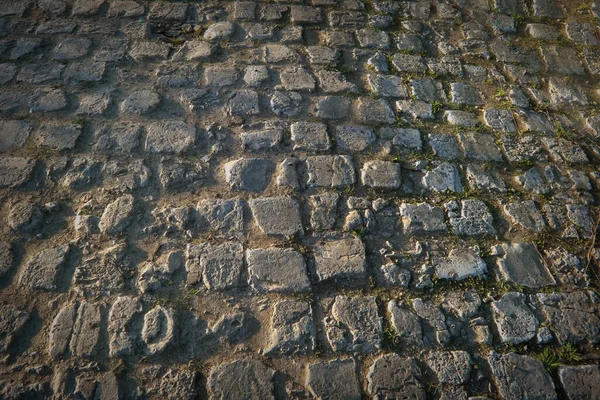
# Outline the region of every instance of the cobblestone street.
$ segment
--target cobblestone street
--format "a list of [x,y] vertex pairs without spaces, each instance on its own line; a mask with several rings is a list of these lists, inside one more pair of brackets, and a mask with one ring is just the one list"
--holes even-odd
[[600,240],[596,240],[600,217],[600,0],[259,0],[253,1],[185,0],[0,0],[0,291],[0,399],[268,399],[375,400],[600,399]]

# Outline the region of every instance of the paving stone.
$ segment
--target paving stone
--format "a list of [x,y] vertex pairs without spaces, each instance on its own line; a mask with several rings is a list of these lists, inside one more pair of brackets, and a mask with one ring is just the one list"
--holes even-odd
[[159,306],[155,306],[144,315],[144,321],[141,332],[141,337],[146,345],[145,353],[149,355],[156,355],[166,350],[174,341],[175,322],[172,310]]
[[439,351],[430,353],[426,360],[427,365],[435,374],[439,383],[443,384],[458,385],[467,383],[471,372],[471,366],[472,362],[469,353],[465,351]]
[[103,79],[106,68],[106,62],[74,62],[69,64],[63,75],[64,80],[67,85],[75,85],[90,84],[101,81]]
[[48,352],[51,357],[56,358],[63,357],[68,349],[72,334],[73,328],[77,314],[78,304],[74,303],[70,303],[59,310],[59,311],[53,320],[50,328],[49,339]]
[[67,258],[71,247],[67,244],[59,246],[48,248],[37,253],[30,258],[26,264],[19,278],[19,285],[48,291],[53,291],[57,289],[59,275],[66,266]]
[[16,336],[20,335],[22,330],[27,322],[30,320],[30,315],[28,312],[20,310],[15,306],[10,304],[0,305],[0,351],[4,353],[8,351],[13,343]]
[[429,346],[445,346],[449,344],[450,338],[450,334],[446,325],[446,319],[442,311],[428,300],[424,300],[420,298],[417,298],[412,300],[412,306],[416,313],[420,318],[423,331],[423,342]]
[[257,66],[250,66],[246,67],[244,77],[244,82],[250,86],[259,87],[269,79],[269,73],[266,66],[259,65]]
[[594,398],[600,390],[599,384],[600,380],[600,371],[597,365],[582,365],[580,366],[568,366],[560,367],[558,371],[559,378],[569,400],[581,400]]
[[[249,203],[255,222],[262,232],[268,235],[289,237],[297,234],[301,236],[303,233],[302,221],[300,215],[299,206],[296,200],[286,196],[252,199]],[[277,214],[273,214],[273,210],[278,210]]]
[[544,180],[541,173],[537,167],[533,167],[527,171],[524,175],[515,177],[516,181],[522,185],[526,190],[531,191],[535,193],[541,194],[545,194],[550,191],[549,187]]
[[[321,88],[325,93],[340,94],[345,94],[358,92],[357,91],[356,85],[347,81],[345,77],[338,71],[320,70],[316,74]],[[341,104],[345,104],[345,102],[339,101]],[[349,102],[349,99],[346,101]]]
[[77,109],[75,113],[76,115],[95,116],[99,116],[104,114],[107,110],[111,102],[112,97],[110,92],[101,92],[99,93],[95,93],[83,95],[79,98],[79,104]]
[[274,371],[257,361],[248,359],[243,359],[227,363],[222,364],[212,369],[207,380],[207,386],[212,398],[218,399],[235,398],[262,399],[274,399],[273,390],[273,381]]
[[436,118],[433,114],[433,109],[431,104],[423,101],[417,100],[400,100],[396,102],[396,109],[401,112],[405,113],[409,115],[415,119],[421,119],[430,120]]
[[[451,225],[457,235],[474,236],[496,235],[496,230],[493,217],[484,202],[480,200],[470,199],[461,201],[462,208],[458,204],[446,205]],[[457,212],[460,207],[460,213]]]
[[258,93],[253,90],[246,90],[237,90],[232,93],[227,105],[227,112],[233,115],[252,115],[260,113],[259,100]]
[[144,6],[132,0],[124,0],[120,1],[115,1],[111,2],[106,16],[113,17],[138,17],[143,15],[145,11]]
[[295,122],[290,126],[291,138],[294,144],[294,150],[317,151],[328,151],[331,145],[327,133],[327,128],[325,124],[308,122]]
[[11,229],[17,233],[22,234],[32,234],[39,231],[44,221],[44,215],[41,209],[36,204],[25,202],[18,202],[11,206],[8,215],[7,222]]
[[369,161],[364,164],[361,173],[361,180],[363,185],[375,188],[384,189],[398,189],[402,183],[401,176],[401,169],[399,164],[397,163],[385,161]]
[[518,355],[514,353],[500,354],[492,351],[488,357],[488,361],[496,387],[500,395],[504,398],[528,398],[551,399],[557,399],[554,384],[550,376],[546,371],[541,361],[526,355]]
[[281,83],[283,88],[287,90],[294,91],[306,91],[310,92],[315,90],[315,80],[313,76],[305,69],[301,67],[286,67],[280,74]]
[[28,121],[14,120],[8,120],[6,121],[0,121],[0,130],[3,134],[0,138],[0,152],[4,152],[8,153],[20,148],[23,147],[29,136],[33,128],[33,123]]
[[131,93],[121,104],[120,107],[121,112],[125,114],[140,115],[146,114],[157,108],[161,101],[160,96],[156,92],[148,90],[142,90]]
[[579,344],[596,343],[600,340],[600,319],[598,315],[598,307],[594,300],[585,292],[578,291],[570,293],[537,293],[537,299],[541,306],[541,312],[549,323],[558,341],[563,345],[569,343]]
[[517,344],[527,342],[535,336],[539,326],[539,322],[532,309],[526,302],[526,295],[518,292],[510,292],[503,295],[501,299],[490,304],[494,313],[494,320],[503,343],[508,343]]
[[399,77],[392,75],[367,74],[367,78],[371,91],[376,95],[380,97],[393,98],[406,98],[408,95],[407,91]]
[[484,168],[474,165],[468,165],[466,172],[467,181],[471,189],[480,191],[503,192],[507,191],[505,183],[500,176],[497,171],[491,170],[485,170]]
[[374,297],[367,297],[363,298],[342,296],[337,296],[331,310],[331,315],[333,319],[325,319],[325,328],[328,341],[331,346],[335,351],[358,352],[372,352],[381,347],[381,342],[383,337],[382,326],[382,321],[377,314],[377,307]]
[[455,159],[461,157],[461,152],[459,148],[458,143],[456,136],[452,135],[448,135],[428,134],[429,144],[432,149],[433,153],[437,156],[442,158]]
[[388,35],[385,31],[369,29],[361,29],[356,32],[356,36],[360,46],[368,48],[374,48],[385,49],[389,48],[390,40]]
[[26,82],[34,84],[55,81],[59,80],[65,68],[64,65],[56,63],[34,63],[30,64],[26,64],[20,69],[16,79],[19,82]]
[[14,258],[12,246],[11,242],[0,242],[0,254],[3,254],[0,257],[0,278],[2,278],[10,272],[14,266]]
[[464,133],[459,133],[458,136],[460,143],[463,147],[465,156],[469,158],[486,161],[495,161],[499,162],[503,160],[502,155],[499,148],[497,147],[493,136],[486,134],[482,134],[474,132],[468,132]]
[[412,94],[416,99],[428,102],[439,101],[443,101],[445,97],[445,94],[441,83],[433,79],[429,78],[424,78],[420,79],[412,79],[410,82],[411,86]]
[[364,151],[374,144],[377,138],[371,129],[365,126],[337,126],[335,133],[336,145],[339,150],[344,151]]
[[361,399],[361,392],[359,384],[359,376],[357,372],[357,365],[354,359],[349,358],[330,361],[310,363],[307,367],[306,384],[312,395],[318,398],[327,398],[333,400],[357,400]]
[[306,158],[306,185],[309,187],[330,187],[334,188],[354,185],[356,180],[353,163],[351,157],[347,156],[333,155],[335,156],[312,156]]
[[63,90],[59,89],[47,91],[37,90],[32,96],[29,101],[29,109],[31,113],[44,113],[60,111],[67,107],[67,99]]
[[426,397],[426,392],[423,385],[421,372],[415,358],[402,358],[396,354],[392,353],[379,356],[372,364],[367,375],[368,387],[369,393],[374,396],[385,396],[391,398],[401,396],[405,396],[412,399],[424,400]]
[[61,151],[74,148],[77,140],[81,134],[81,126],[77,125],[57,126],[48,125],[50,126],[45,126],[38,130],[35,135],[39,142],[39,146]]
[[541,214],[533,201],[529,200],[530,201],[523,201],[506,204],[504,207],[505,212],[511,219],[513,223],[534,231],[540,232],[546,229],[546,224]]
[[455,165],[447,162],[445,162],[434,168],[428,171],[423,177],[421,182],[424,188],[442,193],[447,192],[462,192],[463,189],[458,169]]
[[340,195],[336,193],[329,194],[315,195],[309,197],[310,207],[311,205],[310,223],[313,230],[325,230],[332,229],[335,223],[337,215],[337,206]]
[[0,84],[5,84],[10,81],[14,78],[16,74],[17,68],[15,64],[7,63],[4,63],[0,64]]
[[77,357],[84,357],[89,358],[94,356],[98,351],[98,345],[100,337],[100,332],[102,324],[102,308],[100,305],[91,303],[87,301],[82,301],[77,310],[77,315],[73,325],[73,329],[69,345],[70,350],[73,355]]
[[444,213],[442,208],[425,203],[414,204],[402,203],[399,210],[401,215],[405,233],[412,234],[429,234],[437,232],[446,232],[447,228],[444,222]]
[[504,279],[526,287],[535,288],[557,284],[540,257],[536,249],[532,244],[526,243],[516,243],[514,244],[503,244],[502,247],[504,254],[502,258],[498,260],[498,267]]
[[410,149],[421,150],[423,146],[420,133],[418,129],[404,128],[381,128],[379,132],[381,137],[392,137],[392,144],[397,146],[401,146]]
[[572,48],[552,45],[541,48],[541,53],[547,65],[548,71],[564,75],[584,75],[585,71],[582,63],[577,56],[576,50]]
[[24,184],[29,180],[33,172],[35,165],[35,160],[30,158],[18,157],[4,157],[0,159],[0,187],[4,187],[15,188]]
[[146,138],[145,147],[147,152],[154,153],[162,153],[167,154],[174,153],[178,154],[186,151],[190,149],[194,146],[196,139],[196,129],[194,125],[184,123],[183,121],[169,120],[164,120],[160,122],[154,122],[149,125],[146,130]]
[[468,105],[473,106],[484,105],[481,93],[474,87],[463,83],[459,82],[457,83],[451,83],[451,88],[450,95],[453,103],[460,105]]
[[246,255],[246,262],[248,265],[249,281],[253,288],[261,292],[270,291],[287,293],[300,292],[310,290],[310,283],[307,275],[305,262],[301,253],[288,249],[271,248],[267,249],[259,249],[247,250]]
[[116,298],[110,309],[108,316],[109,352],[110,356],[113,357],[132,355],[135,350],[137,335],[134,324],[136,315],[140,314],[142,310],[142,304],[138,299],[130,297],[122,296]]
[[316,331],[313,321],[313,313],[310,304],[302,301],[292,300],[284,300],[274,305],[271,321],[271,333],[269,337],[269,342],[264,350],[266,354],[308,355],[313,353],[315,347]]
[[218,245],[213,245],[209,243],[205,243],[198,245],[188,246],[187,253],[187,261],[185,267],[187,274],[187,283],[191,285],[198,283],[202,281],[207,289],[220,291],[242,286],[242,273],[244,254],[242,244],[231,242]]
[[314,258],[314,269],[316,272],[316,277],[318,281],[346,281],[353,284],[366,280],[366,270],[365,247],[361,240],[357,238],[343,238],[341,239],[324,241],[315,246],[313,250]]
[[113,202],[107,205],[100,219],[99,224],[100,232],[113,236],[119,235],[125,233],[131,221],[131,217],[133,216],[134,202],[134,197],[131,195],[125,195],[120,197]]
[[91,40],[84,38],[68,38],[64,39],[57,44],[53,51],[53,60],[71,60],[83,57],[88,53],[90,49],[92,44]]
[[486,124],[491,128],[496,131],[503,132],[512,133],[516,132],[516,128],[513,117],[510,111],[506,110],[496,109],[488,109],[484,111],[483,116]]
[[456,249],[452,249],[447,257],[434,258],[433,262],[436,274],[439,278],[460,281],[472,276],[478,277],[486,275],[487,267],[485,262],[480,256],[479,248]]
[[318,97],[313,100],[314,106],[314,113],[318,118],[337,120],[347,118],[350,113],[351,100],[345,97],[339,96],[327,96],[323,97]]
[[361,97],[354,103],[354,112],[356,119],[362,123],[379,125],[380,124],[392,124],[395,120],[395,115],[393,111],[386,100],[382,99],[375,99],[367,97]]
[[292,92],[275,91],[270,100],[270,105],[272,110],[276,115],[288,117],[292,117],[298,115],[301,111],[302,96],[298,93]]
[[317,7],[303,6],[298,5],[290,6],[290,18],[293,24],[309,24],[318,23],[322,22],[322,18],[321,9]]

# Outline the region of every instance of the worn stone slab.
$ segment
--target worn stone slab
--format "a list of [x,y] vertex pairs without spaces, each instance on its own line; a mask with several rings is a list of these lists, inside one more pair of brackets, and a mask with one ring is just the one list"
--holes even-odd
[[516,243],[514,244],[502,244],[504,254],[502,258],[498,259],[498,267],[504,279],[531,288],[537,288],[557,284],[545,264],[540,257],[534,245],[527,243]]

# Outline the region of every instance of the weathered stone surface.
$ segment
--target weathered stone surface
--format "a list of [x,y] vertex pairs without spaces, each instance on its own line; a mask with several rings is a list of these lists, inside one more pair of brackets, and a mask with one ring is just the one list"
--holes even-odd
[[283,88],[290,91],[313,91],[315,88],[315,80],[313,76],[307,71],[301,67],[289,67],[280,72],[280,77]]
[[133,217],[134,201],[134,197],[131,195],[124,195],[108,205],[106,207],[99,221],[99,227],[101,232],[110,235],[122,235],[129,225],[132,215]]
[[12,344],[16,335],[20,334],[21,331],[30,318],[30,314],[25,311],[19,310],[16,306],[8,304],[0,305],[0,352],[7,352]]
[[328,151],[331,145],[327,133],[327,128],[325,124],[308,122],[297,122],[292,124],[290,128],[291,134],[291,139],[294,144],[294,150],[317,151]]
[[218,399],[237,398],[254,399],[252,400],[265,399],[274,399],[272,378],[273,379],[274,371],[257,361],[246,359],[223,364],[212,369],[207,381],[207,385],[212,398]]
[[485,261],[480,257],[478,248],[469,248],[465,249],[452,249],[447,257],[435,258],[433,262],[436,274],[439,278],[455,280],[459,281],[471,276],[482,276],[486,274],[487,268]]
[[528,356],[518,355],[514,353],[504,354],[499,354],[493,351],[489,355],[488,360],[491,370],[493,378],[499,393],[504,398],[527,398],[550,399],[557,399],[554,384],[550,376],[546,371],[541,361]]
[[168,154],[173,153],[178,154],[189,150],[194,146],[196,139],[196,129],[194,125],[186,123],[182,121],[170,120],[156,122],[147,127],[146,133],[145,150],[151,153],[161,153]]
[[307,355],[312,354],[315,346],[316,336],[316,332],[313,320],[313,315],[311,306],[307,302],[292,300],[286,300],[278,303],[274,306],[271,321],[271,333],[269,338],[269,342],[264,351],[268,354]]
[[498,267],[504,279],[526,287],[537,288],[550,285],[555,285],[556,283],[550,272],[540,257],[536,248],[531,243],[516,243],[514,244],[503,244],[502,246],[504,253],[503,257],[498,260]]
[[[257,225],[262,232],[268,235],[290,237],[288,236],[301,235],[304,233],[302,225],[299,208],[297,201],[290,197],[284,196],[253,199],[249,201],[253,217]],[[277,209],[277,213],[272,212]]]
[[581,400],[594,398],[600,392],[600,370],[597,365],[583,365],[581,366],[568,366],[560,367],[558,371],[559,378],[569,400]]
[[390,321],[397,337],[401,344],[411,347],[418,346],[423,346],[423,332],[420,317],[415,312],[404,305],[403,305],[393,300],[388,303],[387,309],[390,316]]
[[356,179],[353,162],[351,157],[347,156],[333,155],[335,156],[312,156],[306,158],[306,185],[309,187],[328,187],[332,188],[355,185]]
[[401,396],[412,399],[419,400],[424,400],[426,397],[426,392],[421,381],[422,377],[419,366],[414,358],[402,358],[398,355],[393,353],[383,355],[377,358],[370,367],[367,375],[368,387],[369,393],[374,396],[386,396],[383,398],[396,398]]
[[493,136],[486,134],[481,134],[474,132],[467,132],[465,133],[460,133],[458,136],[460,143],[463,147],[465,156],[473,159],[485,161],[494,161],[501,162],[503,159],[500,150],[495,144]]
[[209,243],[203,243],[199,245],[188,246],[187,251],[187,259],[185,267],[187,274],[187,283],[191,285],[201,282],[210,290],[224,290],[243,286],[242,280],[241,282],[244,256],[244,250],[242,244],[231,242],[218,245],[213,245]]
[[14,257],[11,243],[7,242],[0,242],[0,279],[2,278],[10,272],[14,266]]
[[365,126],[338,126],[335,132],[336,145],[339,150],[348,152],[353,151],[362,151],[367,149],[376,141],[376,137],[372,130]]
[[313,249],[314,259],[314,267],[318,281],[347,281],[348,283],[355,284],[362,282],[366,277],[366,270],[365,247],[361,240],[357,238],[344,238],[344,239],[324,241],[320,243]]
[[266,249],[254,249],[246,251],[246,262],[248,266],[249,281],[253,288],[261,292],[267,291],[282,292],[302,292],[310,290],[310,283],[307,274],[306,264],[301,253],[290,249],[272,248]]
[[241,238],[244,234],[244,203],[238,199],[223,200],[219,199],[213,200],[203,200],[199,202],[197,207],[198,217],[196,222],[198,230],[207,231],[219,238]]
[[102,307],[98,304],[94,304],[87,301],[82,301],[77,310],[77,315],[73,326],[73,330],[69,345],[70,350],[73,355],[79,357],[92,357],[97,353],[100,336],[100,332],[102,325]]
[[442,193],[447,192],[462,192],[463,189],[458,169],[455,165],[447,162],[445,162],[426,172],[421,181],[424,188]]
[[526,302],[526,297],[523,293],[515,292],[510,292],[503,295],[501,299],[490,303],[494,312],[494,320],[503,343],[508,343],[517,344],[530,341],[535,335],[539,326],[539,322],[530,306]]
[[108,317],[109,353],[111,357],[127,356],[133,354],[136,346],[137,333],[134,326],[135,322],[135,318],[142,310],[142,303],[136,298],[122,296],[117,298],[112,305],[109,312]]
[[361,180],[363,185],[380,189],[398,189],[401,184],[401,169],[399,164],[397,163],[385,161],[369,161],[363,165],[361,172]]
[[22,234],[32,234],[38,232],[40,229],[44,219],[44,215],[41,209],[35,204],[24,202],[20,202],[11,206],[8,215],[8,224],[13,231]]
[[458,385],[467,383],[471,372],[471,358],[468,352],[464,351],[441,351],[430,353],[426,360],[427,365],[435,374],[439,383],[444,384]]
[[470,85],[458,82],[460,83],[452,83],[451,88],[450,95],[453,103],[461,105],[468,105],[473,106],[482,105],[483,101],[481,93],[477,89]]
[[27,121],[13,120],[6,121],[0,121],[0,132],[2,132],[2,136],[0,138],[0,152],[7,153],[22,147],[27,140],[33,128],[33,124]]
[[394,98],[407,98],[408,93],[401,80],[399,77],[392,75],[384,75],[368,74],[367,78],[371,91],[379,97]]
[[368,97],[361,97],[354,103],[354,113],[358,121],[362,123],[378,125],[383,124],[392,124],[395,120],[395,114],[387,101],[383,99],[376,99]]
[[462,200],[461,207],[455,202],[447,203],[445,206],[448,211],[448,215],[450,220],[450,224],[457,235],[474,236],[493,235],[497,232],[494,226],[494,218],[483,201],[471,199],[469,200]]
[[430,145],[434,154],[439,157],[443,158],[454,159],[459,158],[461,154],[456,137],[453,135],[445,135],[429,134],[428,136]]
[[141,332],[141,337],[146,345],[146,353],[150,355],[156,355],[166,350],[175,340],[175,332],[176,326],[173,311],[160,306],[156,306],[145,314],[143,325]]
[[405,233],[416,234],[428,234],[436,232],[444,232],[448,230],[444,222],[444,212],[442,208],[433,206],[426,203],[412,204],[406,203],[402,203],[400,207],[400,213],[404,227]]
[[540,232],[546,229],[546,224],[541,214],[533,201],[529,200],[530,201],[524,201],[506,204],[504,209],[508,216],[512,219],[513,223],[517,224],[525,228]]
[[307,365],[306,384],[312,395],[318,398],[325,398],[333,400],[357,400],[361,399],[361,392],[359,384],[359,377],[356,363],[354,359],[349,358],[325,362],[318,362]]
[[19,278],[19,284],[30,288],[51,291],[56,290],[58,284],[57,280],[61,271],[65,266],[70,248],[68,244],[60,246],[46,249],[41,251],[33,256],[27,263]]
[[146,114],[157,108],[160,103],[160,96],[156,92],[148,90],[142,90],[131,93],[121,104],[120,107],[121,112],[125,114],[139,115]]
[[383,332],[382,319],[378,317],[377,309],[377,305],[374,297],[359,297],[337,296],[331,309],[331,315],[332,319],[325,319],[325,325],[326,335],[330,345],[334,351],[349,352],[358,352],[363,353],[374,352],[381,347],[383,336]]
[[555,334],[558,340],[561,344],[572,343],[598,343],[600,340],[600,321],[597,304],[592,301],[587,293],[581,291],[570,293],[538,293],[537,298],[541,305],[541,310],[544,315],[552,327]]
[[59,311],[53,320],[50,328],[48,352],[51,357],[56,358],[64,356],[67,350],[71,339],[73,328],[77,314],[78,304],[74,303],[71,303],[60,309]]
[[259,158],[243,159],[232,161],[224,165],[226,180],[233,190],[238,190],[253,191],[258,192],[262,191],[268,186],[273,169],[273,165],[269,160]]

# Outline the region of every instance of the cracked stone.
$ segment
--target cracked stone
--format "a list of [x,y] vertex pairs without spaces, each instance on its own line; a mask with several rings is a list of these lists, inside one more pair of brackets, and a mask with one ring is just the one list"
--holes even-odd
[[526,287],[534,288],[538,288],[550,285],[555,285],[556,283],[550,272],[539,256],[536,248],[531,243],[517,243],[513,244],[502,244],[502,248],[504,252],[504,256],[498,260],[498,267],[504,279]]
[[19,285],[41,290],[52,291],[57,289],[59,275],[66,265],[67,259],[70,249],[70,245],[66,244],[61,246],[45,249],[34,255],[27,263],[19,278]]
[[246,255],[246,262],[248,266],[249,281],[253,288],[260,292],[270,291],[286,293],[304,292],[310,290],[310,283],[307,274],[305,261],[301,253],[290,249],[271,248],[267,249],[259,249],[247,250]]
[[231,242],[218,245],[213,245],[209,243],[205,243],[198,245],[188,246],[187,253],[187,261],[185,267],[187,274],[187,284],[193,285],[202,281],[206,288],[220,291],[243,286],[242,280],[241,282],[244,254],[242,244]]
[[366,280],[366,270],[365,247],[361,240],[357,238],[343,238],[343,239],[323,241],[314,247],[314,267],[318,281],[326,281],[330,280],[339,281],[347,281],[353,284]]
[[[249,202],[253,217],[257,225],[264,234],[268,235],[289,237],[297,234],[302,235],[304,231],[302,225],[299,206],[298,202],[292,198],[287,196],[280,196],[276,197],[251,199]],[[277,209],[277,213],[272,212]]]

